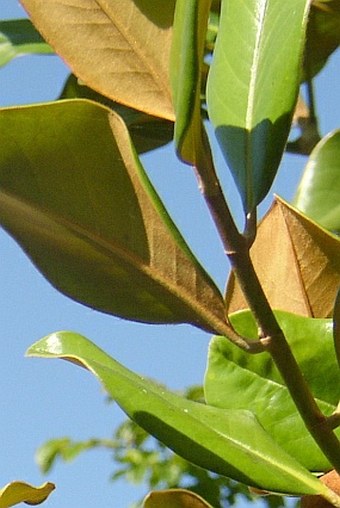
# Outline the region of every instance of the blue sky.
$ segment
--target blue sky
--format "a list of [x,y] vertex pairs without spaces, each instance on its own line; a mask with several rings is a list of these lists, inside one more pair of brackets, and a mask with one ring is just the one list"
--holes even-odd
[[[70,464],[61,463],[46,477],[41,475],[34,461],[35,449],[46,440],[54,437],[69,436],[75,439],[86,439],[90,437],[109,437],[113,429],[123,417],[119,409],[112,405],[105,404],[105,395],[96,380],[85,371],[63,362],[23,358],[28,346],[43,336],[54,331],[64,329],[80,332],[95,342],[123,364],[136,371],[155,378],[175,389],[202,382],[209,336],[189,326],[149,326],[128,322],[101,314],[78,304],[60,294],[47,283],[9,236],[0,230],[0,278],[1,284],[0,303],[1,315],[0,365],[2,388],[0,403],[1,424],[0,457],[0,486],[16,478],[38,484],[47,480],[55,482],[58,488],[45,505],[50,508],[65,506],[100,507],[126,507],[145,491],[122,482],[111,484],[108,479],[114,468],[108,452],[92,450]],[[228,267],[221,246],[196,185],[192,169],[178,163],[169,146],[143,158],[143,162],[176,223],[188,239],[189,244],[220,287],[224,288]],[[0,106],[6,106],[52,100],[57,96],[69,71],[58,57],[21,57],[0,69]],[[321,128],[323,134],[337,127],[339,118],[339,85],[338,72],[340,58],[339,52],[332,59],[328,69],[319,76],[316,87]],[[305,160],[294,156],[287,156],[273,190],[287,199],[291,198]],[[232,181],[216,148],[216,158],[222,179],[234,209],[239,215],[239,204]],[[0,0],[0,19],[24,17],[24,11],[15,0]]]

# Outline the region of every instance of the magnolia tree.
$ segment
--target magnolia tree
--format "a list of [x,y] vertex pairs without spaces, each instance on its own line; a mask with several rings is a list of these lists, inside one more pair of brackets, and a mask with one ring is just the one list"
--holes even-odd
[[[91,308],[133,321],[164,324],[188,323],[213,335],[208,352],[203,399],[181,396],[125,368],[88,339],[74,332],[53,332],[30,347],[27,355],[67,360],[90,371],[131,420],[197,469],[231,479],[258,491],[303,497],[304,504],[327,502],[340,508],[337,479],[340,470],[339,413],[340,302],[336,297],[340,281],[339,200],[340,132],[335,130],[320,140],[314,110],[312,80],[339,44],[340,0],[221,0],[171,0],[164,2],[149,0],[104,0],[21,0],[31,19],[1,22],[1,30],[8,43],[2,64],[16,54],[57,52],[73,71],[58,102],[0,110],[2,149],[0,155],[0,222],[44,275],[61,292]],[[156,148],[173,139],[177,157],[192,167],[232,268],[224,296],[196,258],[173,222],[141,164],[139,154]],[[269,211],[258,225],[256,210],[270,190],[285,149],[310,156],[292,204],[276,197]],[[214,143],[205,130],[209,121],[235,182],[243,204],[244,224],[239,231],[217,174],[212,153]],[[182,488],[150,492],[143,502],[143,507],[210,507],[206,499]],[[16,482],[0,490],[0,506],[10,506],[21,501],[41,503],[53,488],[51,483],[38,488]],[[292,122],[299,126],[302,135],[287,144]],[[299,96],[300,83],[307,83],[306,103]]]

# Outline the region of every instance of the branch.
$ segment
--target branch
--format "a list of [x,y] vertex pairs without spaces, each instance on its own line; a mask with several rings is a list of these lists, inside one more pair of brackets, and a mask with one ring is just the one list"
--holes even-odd
[[320,448],[340,475],[340,444],[327,417],[321,412],[308,386],[271,308],[250,259],[248,239],[239,232],[236,226],[224,197],[215,169],[206,133],[202,128],[202,141],[197,159],[196,171],[200,181],[200,187],[223,243],[225,250],[238,281],[258,324],[260,341],[265,349],[272,357],[308,430]]

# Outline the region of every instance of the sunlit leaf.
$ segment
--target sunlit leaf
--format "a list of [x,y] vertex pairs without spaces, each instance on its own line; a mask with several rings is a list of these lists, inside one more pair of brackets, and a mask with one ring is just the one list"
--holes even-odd
[[50,0],[22,0],[34,23],[45,38],[68,64],[76,75],[88,86],[113,100],[155,116],[174,120],[168,72],[174,4],[174,0],[163,1],[161,9],[157,0],[124,0],[124,7],[121,0],[76,0],[72,2],[65,0],[54,1]]
[[311,493],[329,496],[328,490],[312,475],[273,441],[251,413],[245,410],[223,410],[188,400],[143,377],[139,376],[125,368],[85,338],[72,332],[57,332],[40,340],[28,350],[27,355],[50,358],[62,358],[84,367],[97,376],[111,396],[134,421],[181,456],[195,464],[209,470],[253,486],[283,493],[288,492],[294,494]]
[[0,490],[0,508],[7,508],[23,502],[30,505],[36,505],[40,504],[46,500],[50,494],[55,488],[54,484],[49,482],[45,483],[38,488],[24,482],[19,481],[15,481],[8,484]]
[[[222,337],[215,337],[210,344],[208,359],[208,366],[205,379],[205,394],[207,403],[220,408],[248,409],[253,412],[266,430],[280,446],[307,468],[313,471],[327,471],[331,466],[309,434],[269,354],[249,355],[236,348]],[[283,312],[277,312],[276,316],[281,326],[306,379],[322,411],[329,416],[334,410],[339,398],[340,373],[333,347],[332,320],[307,318]],[[231,316],[232,323],[240,333],[251,338],[257,338],[257,326],[249,310]],[[322,358],[322,361],[316,362],[315,358]]]
[[177,0],[175,13],[171,61],[171,77],[174,100],[174,107],[176,115],[175,132],[174,139],[179,156],[186,162],[195,165],[203,145],[202,136],[201,103],[201,79],[205,41],[211,0]]
[[339,200],[340,188],[340,130],[335,130],[326,136],[320,141],[311,154],[303,174],[295,197],[293,203],[297,208],[327,229],[333,231],[340,232],[340,204]]
[[210,504],[209,504],[196,494],[187,490],[183,489],[168,489],[170,490],[165,490],[150,492],[146,497],[143,504],[143,508],[212,508]]
[[[332,315],[334,302],[340,283],[340,240],[335,236],[322,229],[308,218],[282,200],[276,197],[271,209],[259,225],[257,237],[251,249],[251,257],[260,280],[270,303],[273,308],[289,311],[301,315],[315,317],[328,317]],[[249,307],[233,274],[231,274],[227,289],[227,303],[229,313]]]
[[0,21],[0,67],[6,64],[16,57],[26,54],[53,54],[53,50],[44,40],[28,19],[17,19],[15,20],[4,20]]
[[127,129],[119,116],[99,104],[83,100],[76,100],[19,108],[11,108],[0,111],[1,152],[0,157],[0,222],[20,244],[50,282],[61,291],[76,300],[101,311],[139,321],[162,323],[190,322],[207,330],[225,329],[224,300],[215,285],[199,264],[165,210],[136,156]]
[[251,211],[267,194],[277,170],[288,136],[300,81],[300,69],[309,4],[309,0],[288,0],[281,2],[274,0],[224,0],[222,4],[221,18],[212,65],[208,79],[207,98],[209,115],[215,128],[216,135],[229,167],[232,172],[241,195],[245,212]]
[[81,98],[93,100],[105,105],[120,115],[127,126],[135,148],[138,153],[143,153],[154,149],[169,143],[173,138],[173,122],[162,118],[152,116],[137,110],[133,109],[111,100],[88,87],[80,83],[72,73],[67,80],[61,95],[59,99],[68,99]]

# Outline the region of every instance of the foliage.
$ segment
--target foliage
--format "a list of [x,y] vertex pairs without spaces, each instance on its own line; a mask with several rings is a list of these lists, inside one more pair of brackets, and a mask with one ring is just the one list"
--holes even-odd
[[[339,233],[337,186],[339,131],[329,134],[314,147],[319,137],[310,82],[339,44],[339,1],[277,0],[168,1],[160,8],[155,0],[126,0],[126,8],[120,9],[117,0],[100,3],[88,0],[87,8],[62,1],[21,0],[34,24],[21,20],[1,23],[0,61],[3,65],[19,54],[57,52],[73,70],[57,102],[1,110],[0,197],[0,224],[14,237],[44,276],[60,291],[83,304],[109,314],[147,323],[188,323],[214,335],[210,343],[203,401],[173,392],[151,380],[136,375],[77,332],[53,332],[30,347],[27,355],[67,360],[92,372],[132,421],[118,429],[113,439],[73,443],[67,438],[48,442],[38,453],[43,469],[48,470],[58,455],[69,461],[82,451],[99,445],[111,449],[121,467],[113,477],[124,475],[135,481],[147,477],[150,488],[167,488],[144,498],[144,507],[222,506],[247,486],[281,495],[318,496],[339,507],[340,497],[317,477],[332,468],[340,473],[339,413],[338,404],[339,298],[332,314],[339,284],[340,262],[339,239],[328,230]],[[173,137],[178,157],[195,168],[199,185],[232,267],[225,297],[196,258],[172,220],[142,166],[138,154],[166,144]],[[271,209],[257,227],[257,207],[268,193],[286,148],[310,156],[292,207],[277,197]],[[205,132],[208,119],[239,191],[244,210],[244,231],[238,231],[217,174],[212,153],[216,147]],[[296,107],[301,81],[308,83],[308,107]],[[293,119],[301,127],[301,139],[286,145]],[[171,487],[189,487],[207,500],[181,489]],[[149,448],[149,433],[157,439]],[[129,439],[134,447],[125,449]]]
[[[172,452],[162,443],[155,439],[132,420],[126,419],[114,432],[111,439],[101,439],[95,438],[80,442],[72,441],[68,438],[53,439],[43,444],[37,451],[36,459],[42,471],[46,473],[50,471],[58,459],[69,461],[73,460],[84,451],[96,448],[106,449],[112,456],[114,467],[114,472],[110,478],[114,481],[123,477],[133,484],[144,483],[149,490],[185,488],[202,496],[214,507],[227,507],[243,499],[250,501],[253,497],[248,488],[244,485],[228,478],[217,475],[198,467]],[[203,403],[203,387],[192,387],[183,393],[184,397]],[[282,505],[284,499],[278,496],[268,496],[263,499],[272,508],[277,508]]]

